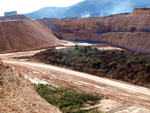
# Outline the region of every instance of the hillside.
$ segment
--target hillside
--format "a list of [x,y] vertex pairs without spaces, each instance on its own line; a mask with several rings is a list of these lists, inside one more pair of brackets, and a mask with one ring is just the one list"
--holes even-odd
[[56,36],[63,39],[76,40],[88,41],[99,42],[103,42],[119,47],[124,48],[124,49],[136,52],[145,53],[150,52],[150,38],[149,40],[150,34],[150,10],[135,9],[132,14],[121,14],[100,18],[86,18],[66,19],[41,19],[40,21],[44,23],[47,27],[53,31]]
[[29,19],[23,16],[16,16],[12,15],[12,16],[5,17],[1,17],[0,20],[3,19],[7,19],[4,21],[0,21],[0,52],[5,52],[20,51],[36,49],[43,48],[50,46],[54,46],[60,44],[59,38],[58,40],[53,34],[52,31],[45,27],[43,24],[36,21],[32,19]]
[[59,109],[53,106],[48,103],[42,98],[39,96],[31,85],[30,82],[25,79],[23,75],[17,72],[14,68],[8,67],[2,67],[0,70],[0,113],[51,113],[61,113]]
[[37,11],[35,11],[31,13],[25,14],[27,16],[35,19],[50,18],[60,18],[64,17],[64,14],[66,10],[70,9],[70,7],[65,8],[61,7],[46,7],[44,8],[43,8]]
[[132,12],[132,9],[136,8],[149,7],[150,3],[149,0],[145,0],[141,1],[142,0],[136,0],[136,2],[133,0],[85,0],[83,1],[78,3],[74,5],[67,7],[45,7],[36,11],[26,14],[25,15],[35,19],[50,18],[74,18],[91,17],[101,17],[116,14],[130,12]]

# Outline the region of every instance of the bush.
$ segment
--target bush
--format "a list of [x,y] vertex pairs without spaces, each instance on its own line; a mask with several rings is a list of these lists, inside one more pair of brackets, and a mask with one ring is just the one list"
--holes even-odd
[[[86,93],[79,91],[68,88],[60,87],[55,87],[50,85],[36,84],[38,85],[34,84],[33,85],[35,89],[41,97],[42,97],[48,102],[51,104],[56,106],[59,107],[60,110],[66,113],[73,113],[71,112],[77,113],[79,111],[83,111],[85,110],[80,110],[81,106],[82,108],[85,103],[86,103],[93,105],[95,105],[98,101],[99,100],[100,100],[104,97],[95,96],[88,93]],[[90,100],[90,103],[89,102]]]
[[75,48],[75,50],[79,50],[79,47],[76,43]]
[[[143,70],[143,76],[149,76],[145,78],[150,78],[150,54],[140,54],[123,51],[115,50],[101,51],[95,48],[93,49],[89,46],[84,47],[80,47],[77,45],[76,44],[74,48],[73,48],[58,50],[53,50],[55,49],[49,50],[47,50],[39,53],[34,56],[36,59],[40,59],[40,61],[47,63],[58,65],[61,65],[75,70],[80,71],[86,72],[91,74],[95,74],[99,76],[104,76],[117,79],[121,79],[121,80],[133,83],[134,80],[140,76],[136,74]],[[135,83],[137,83],[143,81],[143,84],[148,84],[146,85],[150,86],[146,79],[142,78],[141,80],[139,79],[137,79]],[[128,77],[131,75],[132,75],[132,77]],[[133,74],[135,75],[133,78]]]

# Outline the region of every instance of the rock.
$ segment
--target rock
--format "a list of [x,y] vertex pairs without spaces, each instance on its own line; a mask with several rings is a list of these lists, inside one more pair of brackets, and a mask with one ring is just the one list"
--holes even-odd
[[115,15],[107,17],[99,18],[83,18],[63,19],[44,19],[38,20],[45,24],[48,28],[52,30],[57,37],[64,39],[78,40],[87,41],[99,42],[103,42],[119,47],[135,52],[144,53],[150,52],[150,10],[134,9],[132,14],[123,14]]
[[137,16],[146,15],[150,16],[150,9],[145,9],[147,8],[143,9],[133,9],[133,15],[139,15]]

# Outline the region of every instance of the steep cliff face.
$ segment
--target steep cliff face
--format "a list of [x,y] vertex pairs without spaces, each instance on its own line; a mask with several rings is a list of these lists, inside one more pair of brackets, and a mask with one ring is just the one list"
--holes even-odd
[[150,16],[150,9],[144,8],[146,9],[142,8],[144,9],[133,9],[133,15],[146,15]]
[[87,18],[67,19],[43,19],[39,21],[43,22],[49,29],[51,29],[57,37],[65,39],[80,40],[92,41],[101,42],[105,42],[115,46],[121,47],[135,52],[150,52],[150,12],[146,10],[133,10],[135,11],[131,14],[122,14],[101,18]]
[[4,52],[21,51],[35,49],[44,48],[48,46],[55,46],[59,44],[60,44],[60,40],[53,35],[52,31],[45,27],[43,24],[31,19],[19,19],[21,20],[16,19],[18,20],[14,20],[2,21],[0,23],[0,52]]

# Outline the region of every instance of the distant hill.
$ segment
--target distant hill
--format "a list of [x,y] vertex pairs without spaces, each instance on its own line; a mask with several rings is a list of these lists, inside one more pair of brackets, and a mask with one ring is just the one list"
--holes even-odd
[[43,8],[37,11],[35,11],[31,13],[25,14],[25,15],[34,19],[51,18],[62,18],[64,13],[65,13],[66,10],[69,10],[68,6],[67,8],[59,7],[46,7],[44,8]]
[[36,19],[49,18],[73,18],[90,17],[98,17],[111,15],[121,13],[132,12],[132,9],[137,8],[150,7],[150,1],[148,0],[86,0],[84,1],[68,7],[46,7],[41,9],[37,11],[36,11],[26,14],[25,15],[32,18]]

